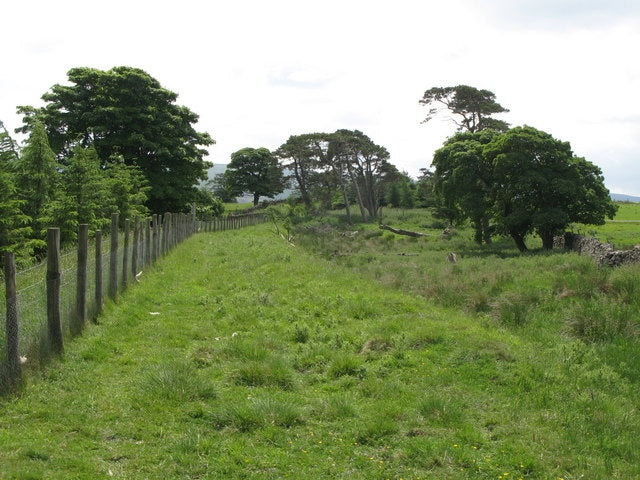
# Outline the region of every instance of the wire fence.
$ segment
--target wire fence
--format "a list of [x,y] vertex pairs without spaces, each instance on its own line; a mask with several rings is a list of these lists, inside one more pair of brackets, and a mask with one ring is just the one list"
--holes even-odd
[[62,352],[66,341],[82,332],[86,319],[95,320],[101,311],[105,299],[116,300],[119,293],[135,280],[139,273],[188,237],[199,232],[212,232],[242,228],[264,222],[266,217],[261,213],[220,217],[205,221],[197,221],[194,214],[168,214],[133,221],[125,220],[125,229],[119,229],[119,215],[113,214],[111,230],[116,235],[105,235],[99,230],[90,242],[87,238],[87,226],[80,225],[79,242],[75,248],[60,254],[59,229],[51,228],[48,233],[47,261],[16,273],[13,254],[5,254],[1,276],[6,287],[0,292],[0,319],[7,319],[0,322],[0,395],[14,390],[22,384],[24,372],[41,368],[55,355]]

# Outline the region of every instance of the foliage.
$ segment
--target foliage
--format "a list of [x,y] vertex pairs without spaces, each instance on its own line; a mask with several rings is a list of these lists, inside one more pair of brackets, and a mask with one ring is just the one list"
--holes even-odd
[[525,237],[534,231],[541,237],[544,249],[552,249],[554,236],[560,234],[573,222],[603,224],[606,217],[612,218],[617,208],[609,197],[600,169],[584,159],[573,155],[569,143],[557,140],[547,133],[525,126],[512,129],[505,133],[489,130],[477,132],[461,132],[449,139],[434,155],[434,189],[437,195],[437,211],[442,218],[447,218],[451,224],[459,224],[469,218],[475,230],[475,241],[490,243],[492,234],[497,233],[511,236],[521,251],[527,251]]
[[208,180],[205,185],[207,189],[209,189],[215,197],[220,198],[223,202],[228,203],[236,203],[237,199],[235,195],[231,190],[229,185],[228,176],[224,173],[220,173],[215,175],[213,179]]
[[278,164],[277,160],[267,148],[253,148],[247,147],[232,153],[225,175],[225,181],[229,191],[238,196],[248,193],[253,194],[253,205],[257,206],[261,195],[272,198],[283,191],[285,186],[282,170]]
[[25,202],[18,197],[15,172],[18,155],[16,149],[15,142],[4,128],[4,125],[0,122],[0,160],[0,265],[2,265],[4,252],[15,252],[19,258],[29,254],[28,249],[25,245],[25,239],[31,232],[29,226],[30,217],[21,212]]
[[613,218],[617,208],[610,198],[599,168],[582,158],[573,156],[569,143],[557,140],[547,133],[526,126],[515,128],[497,137],[485,147],[484,155],[494,168],[493,205],[497,229],[512,236],[521,252],[527,249],[523,238],[529,233],[535,231],[542,239],[544,248],[549,249],[553,247],[553,236],[561,232],[572,222],[603,224],[606,217]]
[[204,187],[198,190],[198,197],[195,202],[196,206],[196,214],[198,219],[205,221],[209,221],[214,218],[219,217],[224,213],[225,207],[223,200],[215,196],[211,191]]
[[47,208],[54,198],[56,190],[60,188],[58,181],[60,167],[56,160],[55,154],[50,147],[44,125],[36,121],[31,128],[30,135],[15,166],[18,198],[23,201],[22,212],[30,218],[31,234],[31,245],[37,254],[45,249],[46,227],[50,225],[51,220],[48,215]]
[[61,242],[74,241],[77,235],[78,224],[88,224],[91,231],[101,229],[109,224],[109,218],[111,213],[116,211],[112,205],[107,183],[100,166],[100,162],[96,150],[92,147],[85,148],[81,146],[76,146],[61,175],[62,189],[58,192],[54,201],[50,204],[52,223],[61,228]]
[[431,108],[423,123],[428,122],[438,114],[443,108],[462,119],[451,119],[458,127],[458,131],[477,132],[487,129],[501,131],[505,131],[509,128],[506,122],[493,118],[492,115],[509,111],[496,102],[494,93],[487,90],[481,90],[465,85],[459,85],[452,87],[434,87],[426,91],[419,103]]
[[30,218],[22,213],[21,209],[24,202],[19,199],[17,193],[12,166],[8,161],[0,160],[0,264],[2,264],[2,257],[4,252],[11,252],[16,253],[19,258],[29,253],[25,249],[25,240],[31,232],[28,226]]
[[493,167],[490,160],[483,156],[483,148],[499,134],[491,129],[475,133],[467,132],[461,132],[447,140],[441,148],[435,152],[432,164],[435,168],[434,181],[434,189],[438,197],[438,204],[449,209],[451,222],[468,218],[472,221],[475,231],[475,241],[479,243],[491,243],[491,232],[489,226],[491,211],[492,195],[494,186]]
[[104,170],[105,182],[105,186],[107,193],[107,197],[111,203],[110,211],[120,213],[120,223],[124,224],[125,219],[131,219],[148,216],[149,211],[145,205],[151,188],[139,167],[132,165],[127,165],[124,161],[123,156],[116,155],[111,157]]
[[31,130],[35,122],[40,120],[46,127],[51,146],[62,161],[66,161],[73,155],[77,146],[94,148],[103,165],[114,155],[121,155],[127,165],[134,165],[140,168],[152,188],[146,205],[154,212],[181,211],[194,199],[196,181],[205,178],[208,164],[204,159],[206,152],[205,147],[214,143],[209,134],[197,132],[193,127],[199,117],[187,108],[176,104],[177,94],[162,87],[158,81],[142,70],[124,66],[105,71],[92,68],[73,68],[68,73],[69,85],[56,84],[42,97],[46,104],[43,108],[20,107],[19,111],[25,115],[23,131]]
[[348,219],[351,219],[351,205],[354,201],[359,207],[361,217],[366,220],[376,218],[380,205],[384,203],[385,191],[401,176],[395,167],[388,162],[389,154],[385,148],[376,144],[361,131],[341,129],[333,133],[314,133],[292,136],[275,152],[283,165],[292,172],[291,177],[295,182],[303,202],[309,209],[315,200],[328,208],[336,204],[336,198],[340,196],[339,202],[345,210]]

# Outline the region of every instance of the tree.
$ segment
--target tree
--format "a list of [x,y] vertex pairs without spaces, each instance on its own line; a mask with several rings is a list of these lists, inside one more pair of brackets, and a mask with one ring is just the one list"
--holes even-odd
[[430,121],[444,108],[459,118],[450,119],[458,126],[458,131],[476,132],[489,129],[505,132],[508,128],[508,124],[504,121],[493,118],[492,115],[509,111],[496,102],[494,93],[488,90],[481,90],[465,85],[459,85],[454,87],[434,87],[426,91],[419,103],[430,107],[428,114],[423,123]]
[[599,168],[583,158],[574,156],[569,143],[555,139],[549,134],[527,126],[515,128],[504,134],[497,136],[485,146],[483,153],[487,160],[492,162],[494,170],[493,209],[498,228],[512,237],[521,251],[526,251],[525,236],[535,231],[541,238],[545,249],[553,248],[553,236],[560,233],[572,222],[583,222],[591,224],[603,224],[606,217],[613,218],[617,208],[610,198]]
[[421,168],[419,176],[416,183],[416,189],[415,196],[416,206],[424,208],[434,207],[435,203],[435,179],[434,172],[426,168]]
[[198,197],[195,203],[196,205],[196,213],[198,218],[204,221],[209,221],[216,217],[221,216],[226,209],[222,200],[214,195],[210,190],[205,187],[201,187],[198,191]]
[[223,202],[228,203],[236,203],[237,201],[235,194],[231,190],[229,184],[228,178],[225,171],[224,173],[220,173],[215,175],[212,179],[208,180],[205,185],[208,190],[211,191],[214,196],[218,198]]
[[492,130],[476,132],[461,132],[448,139],[440,149],[435,152],[432,164],[435,168],[434,181],[434,187],[438,204],[441,209],[445,209],[453,220],[471,219],[475,231],[474,238],[477,243],[491,243],[490,221],[494,183],[492,162],[484,156],[484,147],[500,134]]
[[125,219],[133,219],[138,216],[143,217],[147,216],[149,212],[145,205],[150,189],[147,181],[139,168],[134,165],[126,165],[122,156],[118,155],[113,155],[103,171],[105,179],[105,187],[109,203],[103,210],[106,214],[117,211],[120,215],[120,223],[124,224]]
[[89,224],[91,230],[100,229],[108,225],[110,214],[116,211],[116,207],[110,200],[111,193],[105,175],[100,166],[100,162],[96,150],[92,147],[86,148],[76,146],[62,174],[62,188],[57,192],[55,200],[51,204],[51,216],[55,225],[60,227],[62,241],[72,241],[76,239],[78,224],[84,223]]
[[44,252],[46,245],[46,227],[51,224],[48,214],[48,207],[54,197],[56,189],[59,188],[59,166],[56,160],[55,154],[50,147],[44,125],[36,121],[32,126],[29,138],[21,152],[20,158],[16,163],[16,183],[18,197],[23,201],[22,212],[30,218],[31,234],[31,246],[36,254]]
[[290,136],[286,143],[279,147],[275,154],[282,162],[283,167],[291,171],[291,176],[295,181],[301,196],[303,202],[307,208],[311,208],[312,202],[310,191],[314,169],[317,167],[318,161],[314,154],[314,150],[313,146],[314,138],[313,134],[298,135]]
[[358,130],[350,131],[345,129],[336,131],[333,135],[332,142],[336,157],[338,157],[344,165],[351,181],[351,185],[355,192],[363,220],[377,216],[381,195],[380,181],[382,173],[389,157],[389,153],[384,147],[377,145],[365,134]]
[[28,225],[30,218],[22,213],[21,208],[24,202],[18,198],[14,172],[17,153],[15,143],[6,131],[0,131],[0,265],[2,265],[4,252],[14,252],[20,257],[30,253],[25,251],[24,240],[30,232]]
[[122,66],[106,71],[90,68],[75,68],[68,71],[69,86],[56,84],[42,97],[46,104],[43,108],[19,107],[19,111],[25,114],[23,131],[29,131],[36,118],[45,124],[52,148],[63,163],[72,156],[75,147],[93,147],[104,166],[113,155],[121,155],[127,165],[135,165],[140,168],[152,188],[147,205],[153,212],[175,211],[184,210],[195,197],[197,180],[205,180],[208,163],[204,159],[205,147],[214,143],[209,134],[197,132],[193,126],[198,120],[198,116],[187,108],[176,104],[177,94],[162,87],[158,81],[140,69]]
[[253,204],[257,206],[260,196],[272,198],[283,191],[285,186],[282,170],[273,154],[267,148],[255,148],[246,147],[231,154],[231,161],[228,165],[226,173],[230,190],[236,195],[248,193],[253,194]]

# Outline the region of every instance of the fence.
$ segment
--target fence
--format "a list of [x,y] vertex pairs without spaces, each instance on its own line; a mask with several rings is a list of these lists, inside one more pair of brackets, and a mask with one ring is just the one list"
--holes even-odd
[[197,221],[194,214],[166,214],[143,219],[125,220],[123,230],[119,230],[119,214],[112,214],[110,236],[98,230],[90,243],[87,225],[79,225],[77,248],[64,254],[60,253],[60,232],[58,228],[50,228],[47,233],[47,261],[17,273],[13,254],[7,253],[4,257],[4,275],[5,291],[0,294],[0,317],[6,317],[6,322],[0,322],[0,395],[21,386],[24,368],[42,367],[52,356],[63,352],[65,339],[80,335],[88,318],[95,320],[102,309],[105,295],[114,301],[147,265],[151,265],[188,237],[198,232],[214,232],[241,228],[264,222],[264,214],[256,213],[215,218],[208,221]]

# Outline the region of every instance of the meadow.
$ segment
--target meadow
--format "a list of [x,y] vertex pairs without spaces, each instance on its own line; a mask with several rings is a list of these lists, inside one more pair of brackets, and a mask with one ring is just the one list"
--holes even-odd
[[[281,239],[269,223],[237,231],[196,234],[155,264],[78,339],[69,344],[63,358],[30,382],[19,396],[0,400],[0,478],[124,478],[128,479],[191,478],[508,479],[627,479],[640,477],[640,356],[638,348],[638,268],[599,269],[588,259],[569,253],[535,251],[521,256],[505,239],[486,247],[475,246],[464,228],[443,237],[441,225],[421,211],[385,211],[385,223],[431,234],[417,239],[398,236],[369,225],[345,226],[340,217],[329,215],[297,225],[293,246]],[[456,252],[458,263],[447,262],[448,252]]]

